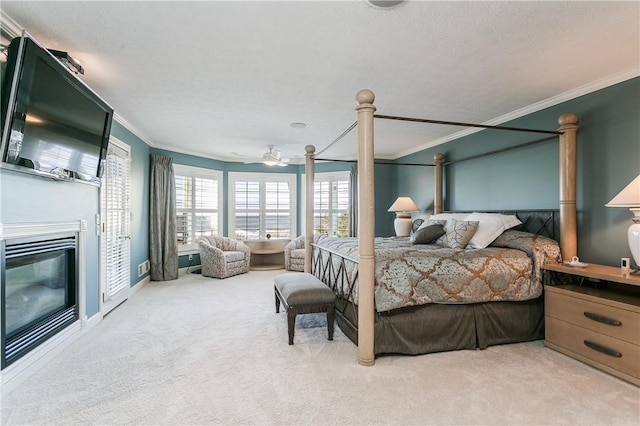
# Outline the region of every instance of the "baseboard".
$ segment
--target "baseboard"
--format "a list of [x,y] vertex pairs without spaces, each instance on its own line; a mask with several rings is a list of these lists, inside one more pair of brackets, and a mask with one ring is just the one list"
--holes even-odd
[[99,324],[102,320],[101,314],[99,313],[94,314],[91,318],[83,319],[82,324],[82,333],[84,334]]
[[130,287],[128,297],[132,297],[143,288],[150,282],[150,276],[148,275],[134,285],[134,286]]

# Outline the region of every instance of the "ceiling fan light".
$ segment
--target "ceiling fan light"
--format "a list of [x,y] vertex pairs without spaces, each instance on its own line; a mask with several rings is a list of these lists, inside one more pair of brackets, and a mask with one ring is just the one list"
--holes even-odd
[[262,159],[262,163],[265,165],[270,166],[281,165],[279,164],[283,162],[280,160],[281,156],[281,152],[273,149],[273,145],[269,145],[269,151],[263,155]]
[[262,159],[262,163],[268,166],[273,166],[277,165],[279,161],[278,160],[271,152],[269,152],[264,154]]

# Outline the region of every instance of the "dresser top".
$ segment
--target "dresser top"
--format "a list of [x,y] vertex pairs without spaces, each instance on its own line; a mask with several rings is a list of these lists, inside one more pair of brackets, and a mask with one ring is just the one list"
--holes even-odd
[[554,271],[563,273],[615,282],[632,285],[640,287],[640,273],[631,273],[634,271],[623,271],[621,268],[594,264],[589,264],[584,267],[577,267],[561,264],[545,264],[543,267],[544,270]]

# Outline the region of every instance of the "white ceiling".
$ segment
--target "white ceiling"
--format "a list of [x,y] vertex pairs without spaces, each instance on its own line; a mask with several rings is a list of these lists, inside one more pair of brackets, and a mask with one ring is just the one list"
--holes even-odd
[[[272,144],[287,157],[302,156],[307,143],[321,150],[355,121],[355,92],[366,87],[374,91],[379,114],[492,124],[640,75],[640,1],[566,2],[426,2],[412,1],[390,10],[375,9],[362,1],[227,1],[118,1],[44,2],[2,0],[0,7],[5,19],[28,31],[46,47],[69,52],[82,61],[86,74],[81,78],[114,107],[119,117],[151,146],[229,161],[242,161],[244,156],[259,158]],[[376,120],[376,157],[395,158],[441,143],[462,128],[430,125],[403,125]],[[355,131],[322,155],[326,158],[356,158]],[[308,122],[307,129],[288,128],[290,122]]]

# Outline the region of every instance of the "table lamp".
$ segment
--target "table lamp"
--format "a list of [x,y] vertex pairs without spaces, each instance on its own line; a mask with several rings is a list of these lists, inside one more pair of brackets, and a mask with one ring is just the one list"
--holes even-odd
[[390,212],[396,212],[396,218],[394,221],[395,236],[402,237],[410,236],[412,221],[410,212],[419,211],[418,207],[410,197],[398,197],[388,210]]
[[640,175],[639,175],[628,185],[610,201],[604,206],[611,207],[625,207],[630,209],[634,215],[633,222],[628,230],[628,241],[631,252],[636,265],[640,267]]

